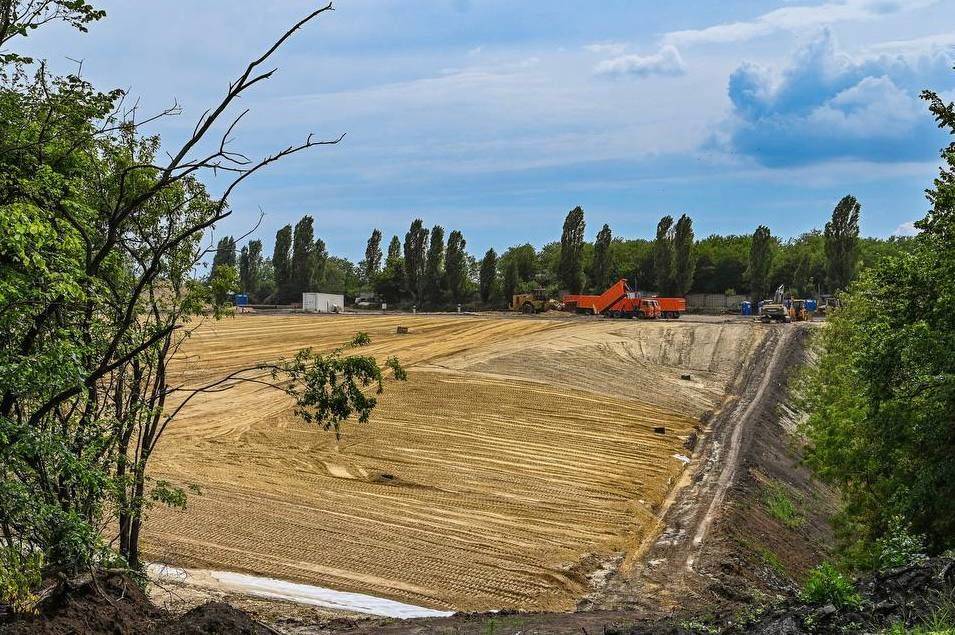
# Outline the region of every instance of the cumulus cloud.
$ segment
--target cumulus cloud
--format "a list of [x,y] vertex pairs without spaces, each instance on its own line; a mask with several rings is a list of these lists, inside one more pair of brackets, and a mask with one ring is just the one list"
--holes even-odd
[[893,236],[912,236],[916,235],[920,231],[915,226],[915,221],[909,221],[899,225],[892,233]]
[[594,69],[595,74],[599,75],[622,76],[626,75],[640,77],[644,77],[656,75],[663,76],[677,76],[686,73],[686,66],[677,48],[671,45],[665,45],[656,53],[644,56],[634,54],[622,55],[599,62]]
[[838,52],[830,32],[824,32],[795,54],[787,67],[781,70],[745,63],[730,75],[729,90],[733,111],[723,136],[723,143],[731,151],[750,156],[767,165],[796,165],[831,159],[850,159],[891,162],[929,159],[935,155],[942,139],[918,97],[920,89],[926,86],[942,89],[953,85],[955,77],[950,70],[955,55],[949,50],[939,50],[914,56],[882,55],[854,58]]
[[699,29],[677,31],[667,34],[666,41],[675,44],[684,45],[739,42],[769,35],[781,31],[792,31],[816,28],[842,21],[870,20],[897,13],[911,11],[935,4],[940,0],[844,0],[839,2],[828,2],[817,5],[804,5],[784,7],[763,14],[752,20],[721,24]]

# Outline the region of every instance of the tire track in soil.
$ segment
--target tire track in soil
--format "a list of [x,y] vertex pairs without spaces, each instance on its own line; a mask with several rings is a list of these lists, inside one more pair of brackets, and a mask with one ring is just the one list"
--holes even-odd
[[795,329],[806,328],[802,325],[787,325],[770,329],[760,348],[739,375],[734,389],[727,394],[721,407],[712,417],[710,428],[700,439],[689,470],[684,473],[682,481],[671,493],[657,534],[646,542],[638,552],[630,554],[619,568],[608,576],[602,587],[578,604],[579,610],[669,611],[687,604],[687,600],[701,584],[694,566],[706,546],[706,537],[714,521],[720,516],[727,492],[733,484],[740,458],[756,420],[775,402],[766,394],[778,374],[780,363],[795,339]]

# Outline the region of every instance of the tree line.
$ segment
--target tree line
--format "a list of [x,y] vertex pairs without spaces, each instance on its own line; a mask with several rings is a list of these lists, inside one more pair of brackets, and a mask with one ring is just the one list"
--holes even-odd
[[421,219],[413,219],[403,239],[394,234],[383,252],[383,233],[375,227],[367,241],[364,259],[357,263],[328,254],[324,241],[315,237],[313,217],[305,216],[293,227],[289,224],[277,231],[272,258],[263,257],[261,240],[252,239],[236,253],[236,242],[230,235],[219,240],[212,266],[212,275],[220,266],[237,267],[238,290],[249,294],[253,302],[285,304],[300,301],[303,290],[340,293],[351,299],[366,291],[395,307],[445,308],[460,303],[474,308],[506,306],[514,294],[543,288],[555,299],[561,293],[600,292],[623,277],[635,288],[674,297],[694,293],[750,295],[754,302],[769,297],[780,284],[799,297],[815,297],[845,289],[856,274],[886,256],[907,250],[912,240],[900,236],[886,239],[860,237],[861,204],[850,194],[836,204],[823,230],[815,229],[784,241],[762,224],[750,235],[711,235],[697,241],[689,215],[661,217],[653,239],[630,239],[614,235],[609,225],[604,223],[592,242],[584,240],[586,225],[584,211],[579,205],[566,214],[559,240],[537,248],[528,243],[508,247],[502,254],[489,248],[480,260],[468,253],[466,239],[458,229],[447,234],[441,224],[428,228]]

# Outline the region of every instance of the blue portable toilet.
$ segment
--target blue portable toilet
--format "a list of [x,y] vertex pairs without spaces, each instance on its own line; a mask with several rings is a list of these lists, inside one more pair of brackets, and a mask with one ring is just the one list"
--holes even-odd
[[752,303],[748,301],[741,302],[741,315],[746,316],[752,316]]
[[235,294],[234,298],[235,306],[247,306],[249,302],[247,294]]
[[805,307],[807,311],[815,312],[818,308],[816,299],[805,299]]

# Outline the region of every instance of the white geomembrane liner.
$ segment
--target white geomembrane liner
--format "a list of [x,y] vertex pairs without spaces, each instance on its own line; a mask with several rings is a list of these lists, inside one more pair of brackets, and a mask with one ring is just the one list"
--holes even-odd
[[326,608],[394,618],[439,617],[451,616],[454,612],[435,610],[363,594],[338,591],[322,587],[238,573],[206,570],[189,570],[158,564],[152,564],[147,568],[151,577],[176,581],[182,583],[236,593],[314,605]]

